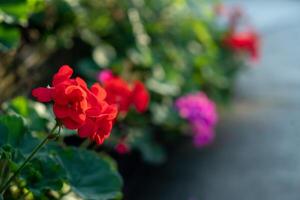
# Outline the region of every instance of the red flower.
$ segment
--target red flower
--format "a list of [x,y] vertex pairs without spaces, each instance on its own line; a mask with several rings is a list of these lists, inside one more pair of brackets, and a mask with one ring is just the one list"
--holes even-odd
[[229,35],[230,36],[225,39],[225,44],[226,44],[231,48],[236,51],[244,51],[248,52],[253,60],[257,60],[259,57],[259,46],[260,48],[259,36],[253,31],[249,31],[247,32],[233,33]]
[[[87,137],[94,141],[98,144],[102,144],[105,139],[109,137],[112,128],[113,122],[115,119],[117,115],[117,107],[114,105],[109,105],[107,102],[103,101],[106,96],[102,94],[103,89],[99,84],[95,84],[91,87],[91,91],[93,95],[98,96],[97,102],[94,104],[96,112],[95,115],[88,115],[85,124],[81,127],[79,128],[78,132],[79,136],[84,138]],[[100,113],[98,116],[98,114],[96,108],[99,109]],[[101,94],[101,98],[99,98],[100,96]]]
[[[44,88],[41,87],[33,90],[32,95],[37,98],[38,101],[43,102],[47,102],[54,101],[53,110],[56,117],[67,129],[78,129],[80,137],[88,137],[100,144],[102,143],[104,139],[108,137],[112,127],[112,121],[116,118],[117,110],[114,106],[110,105],[104,100],[106,97],[106,91],[98,84],[94,84],[89,90],[84,80],[78,77],[74,79],[70,79],[74,71],[69,66],[65,65],[60,68],[58,72],[53,76],[52,87]],[[86,132],[86,126],[91,124],[91,120],[94,123],[92,127],[96,127],[97,131]]]
[[132,102],[138,112],[143,113],[141,112],[145,112],[148,107],[150,98],[149,99],[149,94],[145,87],[143,83],[139,81],[136,81],[136,82],[133,89],[131,98],[132,100]]
[[122,142],[118,143],[115,147],[116,152],[118,152],[120,154],[124,154],[129,153],[130,150],[127,144]]
[[111,104],[117,104],[120,112],[127,112],[129,108],[131,101],[130,103],[131,97],[131,90],[128,84],[122,79],[118,77],[114,77],[104,82],[104,88],[107,92],[107,94],[106,101]]
[[60,68],[59,72],[55,74],[52,83],[52,87],[46,88],[41,87],[33,90],[32,95],[37,98],[38,101],[45,102],[54,101],[53,111],[56,117],[69,129],[76,129],[83,125],[85,121],[86,117],[85,113],[88,108],[87,95],[87,87],[83,80],[79,79],[81,78],[71,79],[73,71],[70,67],[65,65]]
[[113,76],[111,78],[107,79],[103,82],[104,88],[107,92],[107,96],[106,101],[111,104],[117,104],[120,112],[127,113],[131,105],[132,106],[133,105],[139,113],[145,112],[148,107],[150,97],[148,92],[143,83],[139,81],[136,81],[133,86],[128,84],[126,81],[119,77]]

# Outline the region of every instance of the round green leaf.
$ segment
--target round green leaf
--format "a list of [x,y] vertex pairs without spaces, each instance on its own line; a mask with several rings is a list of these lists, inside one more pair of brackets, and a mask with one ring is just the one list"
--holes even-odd
[[22,171],[22,175],[26,181],[26,184],[30,191],[34,193],[35,196],[39,196],[43,194],[42,192],[45,190],[49,190],[50,189],[56,191],[60,191],[63,185],[63,181],[65,176],[65,171],[54,156],[49,156],[49,154],[42,154],[40,153],[38,157],[31,161],[30,165],[29,165]]
[[58,153],[67,172],[67,177],[72,190],[82,198],[86,200],[104,200],[119,199],[122,195],[121,191],[122,185],[122,180],[116,168],[111,165],[106,158],[104,159],[97,155],[96,153],[81,149],[69,148],[71,149],[62,150]]

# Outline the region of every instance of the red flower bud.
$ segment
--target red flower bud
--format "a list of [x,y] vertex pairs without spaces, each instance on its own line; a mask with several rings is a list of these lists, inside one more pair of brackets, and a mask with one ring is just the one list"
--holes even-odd
[[120,154],[124,154],[129,153],[130,150],[128,146],[126,146],[128,145],[122,142],[121,142],[117,144],[115,148],[116,152]]

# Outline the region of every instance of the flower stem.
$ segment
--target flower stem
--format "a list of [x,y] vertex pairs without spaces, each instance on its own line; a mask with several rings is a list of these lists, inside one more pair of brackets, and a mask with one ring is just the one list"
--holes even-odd
[[10,185],[10,184],[24,168],[31,160],[40,149],[51,139],[56,138],[59,134],[60,130],[57,134],[54,133],[57,128],[59,127],[57,123],[54,128],[51,130],[49,135],[38,145],[37,145],[31,153],[22,164],[14,173],[1,188],[0,191],[0,196],[3,196],[5,192],[8,188]]

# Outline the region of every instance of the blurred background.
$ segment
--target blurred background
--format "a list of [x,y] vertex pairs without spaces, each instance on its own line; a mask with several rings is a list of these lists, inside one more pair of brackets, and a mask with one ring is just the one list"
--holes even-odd
[[[124,200],[214,200],[218,199],[231,200],[283,200],[298,200],[300,184],[300,137],[299,133],[300,123],[300,65],[298,61],[300,49],[300,2],[296,0],[257,1],[226,0],[222,1],[180,0],[146,1],[138,0],[124,1],[106,0],[100,3],[96,0],[54,0],[50,1],[24,0],[0,1],[0,103],[6,103],[21,95],[31,100],[30,90],[37,85],[46,85],[50,83],[51,76],[62,64],[69,64],[74,67],[76,75],[82,76],[90,83],[96,80],[100,70],[108,69],[128,80],[143,80],[152,95],[149,111],[140,118],[133,112],[113,130],[114,137],[103,149],[116,159],[121,173],[124,179]],[[181,96],[196,91],[203,91],[218,105],[219,122],[216,128],[216,137],[213,143],[203,148],[194,148],[183,133],[189,130],[174,109],[173,101]],[[254,31],[259,37],[259,55],[240,54],[228,47],[224,41],[236,31]],[[120,130],[126,130],[127,145],[133,150],[131,155],[120,156],[113,150],[117,140],[125,137]],[[230,21],[231,17],[227,10],[233,9],[241,16],[238,23]],[[73,145],[78,142],[75,138],[66,137],[66,143]],[[128,128],[137,119],[137,123]]]
[[[138,199],[187,199],[192,200],[237,199],[250,200],[254,199],[269,200],[279,200],[284,199],[295,200],[299,198],[300,175],[299,177],[300,161],[299,149],[300,141],[299,131],[300,107],[300,95],[299,91],[300,83],[300,66],[298,60],[300,49],[300,1],[224,1],[225,5],[237,5],[241,6],[261,36],[261,60],[252,68],[241,74],[236,84],[235,94],[232,106],[222,116],[217,130],[218,136],[214,145],[204,150],[196,151],[188,146],[181,147],[173,154],[169,162],[156,178],[152,178],[147,188],[141,191]],[[161,180],[156,183],[153,179]]]

